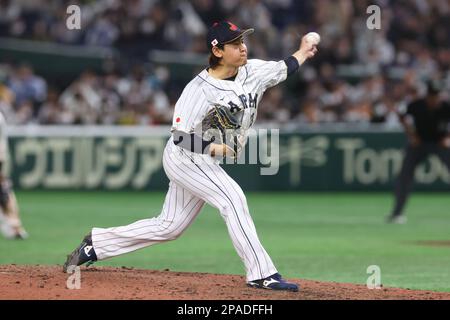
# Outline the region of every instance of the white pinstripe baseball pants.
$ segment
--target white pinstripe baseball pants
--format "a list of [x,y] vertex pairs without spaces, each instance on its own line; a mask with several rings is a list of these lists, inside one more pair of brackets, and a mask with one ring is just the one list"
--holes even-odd
[[140,220],[126,226],[107,228],[93,228],[92,233],[93,244],[98,260],[105,259],[137,250],[155,244],[176,239],[180,236],[193,221],[201,210],[205,202],[218,209],[226,224],[234,246],[245,266],[247,281],[265,278],[277,272],[271,259],[259,241],[254,224],[250,215],[245,195],[240,187],[210,156],[193,153],[174,145],[171,137],[168,142],[164,151],[163,160],[163,167],[170,180],[169,189],[167,193],[161,214],[154,218]]

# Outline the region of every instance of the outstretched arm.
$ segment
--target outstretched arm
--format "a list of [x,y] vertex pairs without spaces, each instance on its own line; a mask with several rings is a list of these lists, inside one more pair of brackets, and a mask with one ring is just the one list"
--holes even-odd
[[297,51],[286,59],[284,61],[287,67],[287,76],[294,74],[303,63],[308,59],[313,57],[317,52],[317,46],[320,41],[320,36],[316,33],[309,33],[303,37],[301,42],[300,47]]
[[317,46],[320,41],[320,36],[316,33],[309,33],[304,36],[303,37],[299,48],[296,52],[286,59],[284,60],[287,67],[287,76],[294,74],[303,63],[308,59],[313,57],[317,52]]
[[289,76],[295,73],[306,60],[313,57],[317,52],[317,46],[318,42],[316,37],[311,37],[311,34],[307,34],[302,39],[299,49],[286,59],[278,61],[267,61],[256,59],[250,59],[248,63],[251,67],[252,71],[254,77],[260,79],[263,91],[278,84],[283,81]]
[[297,59],[299,65],[302,65],[306,60],[311,58],[314,57],[317,52],[317,46],[318,42],[314,41],[314,38],[310,36],[307,35],[303,36],[302,41],[300,44],[300,48],[295,52],[291,55]]
[[317,46],[318,42],[312,37],[308,34],[304,36],[303,35],[302,40],[299,49],[294,53],[291,55],[297,59],[299,66],[300,66],[308,59],[314,57],[318,50],[317,51]]

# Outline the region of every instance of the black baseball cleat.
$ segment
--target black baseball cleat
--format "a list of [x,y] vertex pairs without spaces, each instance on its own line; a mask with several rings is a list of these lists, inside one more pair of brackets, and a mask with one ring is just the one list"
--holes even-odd
[[63,272],[67,273],[69,268],[70,267],[74,267],[79,266],[85,263],[89,263],[86,265],[88,266],[92,264],[97,261],[97,257],[92,244],[92,237],[90,232],[89,234],[85,236],[80,245],[69,255],[67,257],[66,261],[63,266]]
[[249,282],[246,284],[250,287],[263,289],[276,290],[281,290],[294,292],[298,292],[299,288],[297,284],[286,282],[279,273],[276,273],[266,278]]

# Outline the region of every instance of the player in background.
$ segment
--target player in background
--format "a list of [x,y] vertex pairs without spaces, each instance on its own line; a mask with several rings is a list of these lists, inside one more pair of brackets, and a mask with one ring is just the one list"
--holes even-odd
[[256,118],[257,107],[265,91],[286,79],[288,75],[294,74],[303,63],[317,52],[317,41],[306,36],[302,38],[300,48],[287,59],[279,61],[247,60],[247,48],[244,42],[244,35],[252,33],[253,29],[242,30],[230,22],[223,21],[213,25],[208,31],[207,42],[210,53],[209,67],[196,76],[185,88],[175,106],[172,129],[172,136],[167,143],[163,156],[163,167],[170,180],[169,187],[161,214],[156,218],[140,220],[126,226],[107,228],[93,228],[78,247],[68,256],[63,268],[67,272],[72,267],[113,257],[155,244],[177,239],[193,221],[206,203],[218,209],[227,226],[231,240],[246,269],[247,283],[251,287],[275,290],[298,291],[297,284],[287,282],[281,277],[259,239],[248,207],[245,195],[239,185],[228,175],[213,157],[221,157],[225,155],[233,155],[233,150],[225,144],[203,140],[204,136],[196,134],[196,129],[211,109],[218,105],[227,108],[233,113],[242,113],[242,125],[246,130],[252,126]]
[[12,188],[12,182],[4,175],[5,167],[5,163],[7,159],[8,145],[6,131],[6,121],[2,113],[0,111],[0,231],[5,238],[12,239],[26,239],[28,235],[23,226],[19,214],[19,206],[14,192]]
[[446,166],[450,173],[450,105],[448,101],[443,101],[440,95],[442,85],[438,82],[434,81],[427,82],[427,93],[426,97],[417,99],[409,104],[404,112],[399,114],[400,118],[405,130],[408,140],[401,170],[396,182],[395,189],[395,202],[393,210],[387,220],[388,223],[404,224],[407,220],[403,210],[413,183],[415,168],[431,154],[437,155]]

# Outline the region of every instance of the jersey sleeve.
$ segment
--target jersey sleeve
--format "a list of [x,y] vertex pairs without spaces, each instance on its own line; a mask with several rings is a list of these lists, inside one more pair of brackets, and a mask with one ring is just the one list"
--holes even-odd
[[181,94],[174,107],[174,113],[173,115],[171,131],[187,131],[186,121],[188,116],[187,111],[188,108],[191,103],[189,97],[191,93],[191,84],[188,84],[183,90]]
[[250,72],[255,79],[255,81],[260,81],[264,90],[274,86],[287,79],[287,66],[284,60],[278,61],[267,61],[256,59],[252,59],[247,62],[250,68]]
[[188,133],[192,132],[193,128],[200,122],[210,107],[210,105],[207,100],[203,88],[198,83],[192,82],[185,88],[175,105],[171,131],[182,131]]

